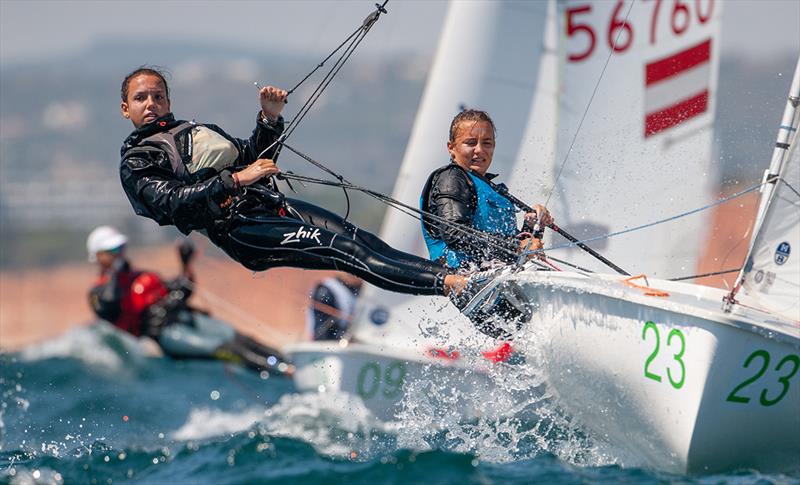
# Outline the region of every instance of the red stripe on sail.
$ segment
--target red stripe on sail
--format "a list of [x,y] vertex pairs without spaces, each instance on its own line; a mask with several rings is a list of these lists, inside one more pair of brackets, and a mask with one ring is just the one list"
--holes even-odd
[[707,111],[708,105],[709,91],[705,90],[697,95],[673,105],[652,113],[646,115],[645,124],[645,138],[653,135],[684,122]]
[[646,65],[646,86],[650,85],[674,76],[682,72],[690,69],[698,65],[709,61],[710,57],[711,43],[711,38],[698,45],[665,58]]

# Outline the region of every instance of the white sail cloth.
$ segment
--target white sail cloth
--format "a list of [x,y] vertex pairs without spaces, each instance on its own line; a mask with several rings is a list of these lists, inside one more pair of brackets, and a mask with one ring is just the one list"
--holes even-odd
[[[393,198],[417,208],[424,183],[431,171],[449,162],[446,144],[451,119],[464,107],[487,110],[498,125],[498,142],[491,171],[509,173],[530,117],[529,108],[538,89],[540,58],[545,54],[542,38],[547,23],[552,21],[553,2],[532,2],[523,0],[506,2],[486,1],[454,2],[450,4],[433,63],[393,193]],[[416,347],[430,341],[419,328],[426,321],[431,322],[429,326],[460,333],[475,331],[467,320],[447,300],[440,297],[412,297],[367,286],[360,297],[360,306],[354,328],[354,337],[364,342]],[[428,257],[421,231],[420,221],[389,208],[380,234],[381,238],[397,249]],[[449,322],[444,327],[438,322]]]
[[773,178],[778,175],[771,190],[764,190],[762,207],[763,219],[757,222],[749,260],[747,261],[742,284],[745,295],[753,300],[758,307],[796,322],[800,322],[800,150],[797,145],[797,131],[800,120],[800,112],[797,105],[800,101],[800,63],[799,59],[789,96],[789,106],[782,122],[778,143],[789,143],[788,154],[777,153],[773,158],[768,177]]
[[[509,185],[518,198],[540,204],[552,193],[548,206],[559,226],[579,239],[589,239],[659,220],[711,203],[713,198],[711,188],[716,182],[712,149],[721,17],[721,2],[695,2],[677,16],[655,1],[557,1],[557,63],[549,71],[557,79],[549,81],[551,102],[539,97],[532,113],[541,110],[553,112],[545,125],[540,118],[530,117]],[[588,244],[628,272],[664,278],[693,274],[706,239],[705,212],[674,222]],[[552,251],[550,255],[602,271],[610,271],[576,248]],[[533,143],[554,130],[550,147]],[[548,240],[548,247],[564,245],[564,239],[554,236]]]

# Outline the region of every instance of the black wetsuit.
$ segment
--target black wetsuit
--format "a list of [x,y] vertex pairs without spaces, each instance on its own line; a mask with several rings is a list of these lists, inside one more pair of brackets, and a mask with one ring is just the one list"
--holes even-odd
[[[436,254],[431,250],[432,256],[452,267],[458,267],[463,262],[479,265],[484,262],[495,260],[510,264],[516,260],[519,243],[513,206],[506,198],[485,184],[481,187],[484,193],[480,194],[473,176],[453,161],[437,169],[429,176],[421,195],[421,207],[423,211],[435,215],[449,223],[443,224],[429,218],[424,219],[423,229],[430,250],[433,241],[440,240],[445,251]],[[488,173],[483,176],[490,181],[497,175]],[[473,231],[465,232],[462,227],[469,227]]]
[[[151,144],[152,135],[166,132],[182,123],[169,114],[137,129],[126,140],[121,151],[120,173],[123,187],[136,213],[155,220],[161,225],[173,225],[186,234],[194,230],[204,231],[213,242],[248,269],[260,271],[279,266],[346,271],[387,290],[411,294],[442,295],[447,268],[438,263],[393,249],[374,235],[347,222],[337,215],[320,207],[298,200],[284,199],[282,195],[263,186],[251,186],[236,190],[231,174],[235,168],[250,165],[283,131],[283,121],[269,122],[259,120],[250,138],[246,140],[233,138],[214,125],[203,125],[223,136],[235,146],[239,154],[232,166],[218,171],[207,167],[190,174],[184,167],[192,155],[191,136],[175,136],[177,153],[170,156],[170,151]],[[262,157],[274,157],[274,150],[269,150]]]
[[[280,374],[286,372],[285,358],[280,352],[234,330],[231,326],[188,304],[188,300],[191,295],[193,284],[188,278],[182,276],[169,281],[160,281],[155,274],[133,270],[125,259],[118,258],[112,267],[102,273],[89,293],[90,305],[98,317],[111,323],[116,327],[137,337],[148,336],[158,342],[164,354],[174,359],[214,359],[234,362],[259,372],[263,371]],[[137,277],[146,273],[153,276],[150,281],[158,281],[163,295],[143,308],[133,301],[134,286],[138,283]]]

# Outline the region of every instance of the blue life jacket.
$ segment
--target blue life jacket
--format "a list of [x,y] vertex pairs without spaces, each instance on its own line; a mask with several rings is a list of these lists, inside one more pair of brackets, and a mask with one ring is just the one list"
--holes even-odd
[[[508,199],[500,194],[484,181],[471,173],[468,173],[475,196],[471,199],[476,201],[475,211],[472,220],[472,227],[484,232],[506,236],[515,236],[518,232],[514,205]],[[449,247],[443,239],[437,238],[429,233],[423,221],[423,234],[431,259],[444,261],[451,268],[457,268],[470,259],[467,255]],[[421,197],[420,202],[422,209],[426,209],[424,199],[430,189],[427,185]],[[477,240],[475,244],[485,244]]]

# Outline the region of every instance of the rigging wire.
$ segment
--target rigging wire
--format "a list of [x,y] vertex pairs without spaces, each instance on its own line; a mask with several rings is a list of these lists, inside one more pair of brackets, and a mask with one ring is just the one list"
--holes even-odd
[[[360,26],[351,34],[311,71],[289,90],[287,94],[292,94],[344,46],[349,43],[342,54],[338,58],[291,120],[287,122],[288,128],[280,137],[261,152],[256,158],[260,158],[266,153],[277,145],[275,152],[271,158],[277,159],[283,146],[283,142],[289,138],[305,118],[311,109],[346,63],[383,13],[388,13],[385,7],[389,0],[385,0],[382,4],[375,3],[376,9],[366,17]],[[349,195],[344,187],[343,190],[346,201],[346,211],[344,219],[348,219],[351,207]],[[325,170],[330,174],[336,176],[342,181],[344,180],[331,171]]]
[[[348,182],[340,182],[315,178],[296,174],[289,172],[283,172],[280,177],[315,184],[336,186],[345,185],[349,189],[359,191],[375,198],[388,205],[421,221],[428,219],[457,230],[468,236],[484,242],[504,252],[512,253],[499,242],[503,239],[485,233],[476,229],[449,221],[436,215],[408,205],[374,190],[352,184]],[[618,236],[680,219],[725,203],[761,188],[764,183],[758,183],[753,186],[709,204],[662,219],[612,233],[601,235],[586,239],[532,251],[523,251],[520,255],[535,255],[554,250],[573,247],[577,245]],[[316,165],[320,163],[289,146],[284,144],[286,148]],[[575,267],[580,270],[589,271],[583,268]]]
[[[385,0],[383,5],[376,5],[377,9],[368,16],[356,31],[357,35],[351,40],[349,45],[326,74],[298,112],[292,120],[289,129],[281,138],[285,141],[289,137],[305,117],[324,91],[330,84],[361,43],[377,20],[382,12],[386,12],[384,7],[389,0]],[[301,81],[293,90],[303,83]],[[326,60],[334,54],[332,53]],[[320,65],[324,64],[324,60]]]
[[281,141],[281,145],[315,166],[328,173],[340,181],[337,182],[300,175],[290,172],[284,172],[280,173],[280,178],[291,179],[321,185],[338,186],[358,191],[377,199],[385,204],[422,222],[426,219],[432,221],[468,236],[474,240],[492,245],[496,249],[516,258],[517,253],[508,249],[504,243],[507,239],[461,224],[455,223],[437,215],[403,203],[391,197],[374,190],[352,184],[340,174],[335,172],[306,154]]
[[286,123],[290,128],[283,133],[279,138],[260,153],[257,159],[288,138],[302,121],[316,102],[360,44],[382,13],[388,13],[385,7],[389,0],[384,0],[383,4],[375,4],[376,10],[369,14],[358,28],[339,45],[309,73],[287,92],[292,93],[297,89],[341,49],[345,44],[349,44],[304,103],[292,119]]
[[713,272],[706,273],[689,276],[674,278],[670,278],[669,281],[680,281],[692,279],[698,279],[713,276],[731,273],[740,271],[742,268],[735,268]]
[[530,254],[534,254],[545,250],[551,250],[562,249],[576,246],[580,243],[586,243],[618,236],[622,235],[676,220],[714,207],[728,202],[729,201],[761,188],[765,183],[759,183],[749,188],[726,197],[715,202],[704,206],[687,211],[662,219],[641,225],[602,235],[593,237],[579,241],[547,248],[535,251],[531,251]]
[[[475,241],[484,243],[493,247],[500,252],[516,257],[517,253],[508,249],[503,238],[477,229],[450,221],[434,214],[423,211],[415,207],[408,205],[374,190],[348,183],[321,179],[300,175],[290,172],[283,172],[278,176],[281,178],[314,184],[343,187],[352,190],[358,191],[370,196],[395,209],[420,221],[427,219],[469,237]],[[286,149],[294,150],[287,145]]]
[[779,177],[778,180],[782,183],[791,191],[797,196],[800,197],[800,192],[796,189],[788,182],[782,177]]
[[[424,222],[426,218],[460,232],[464,235],[483,241],[504,252],[511,253],[509,249],[500,243],[503,239],[460,224],[453,223],[438,216],[407,205],[377,191],[354,185],[342,176],[322,164],[285,143],[294,131],[355,51],[382,13],[387,13],[385,6],[389,0],[384,0],[383,4],[375,4],[376,10],[366,17],[362,24],[352,33],[310,72],[288,91],[289,95],[295,91],[340,50],[349,42],[346,48],[323,78],[292,120],[288,122],[289,129],[261,153],[258,158],[277,145],[278,147],[273,158],[277,158],[283,146],[338,180],[337,182],[299,175],[289,172],[282,172],[279,178],[287,180],[295,180],[323,185],[338,186],[343,189],[347,202],[346,220],[350,212],[350,200],[346,189],[356,190],[373,197],[391,207]],[[762,184],[755,186],[711,204],[664,219],[632,228],[558,246],[531,251],[522,251],[522,256],[542,253],[546,250],[567,248],[636,231],[681,218],[721,204],[759,188]],[[623,30],[619,29],[613,45],[606,60],[562,162],[552,187],[545,201],[546,207],[554,193],[584,122],[595,97]],[[623,25],[627,24],[630,13],[637,0],[632,0],[624,18]],[[586,272],[590,271],[567,262],[551,258],[556,261]],[[711,273],[681,278],[676,280],[707,276],[720,273]],[[790,190],[797,192],[790,186]]]

